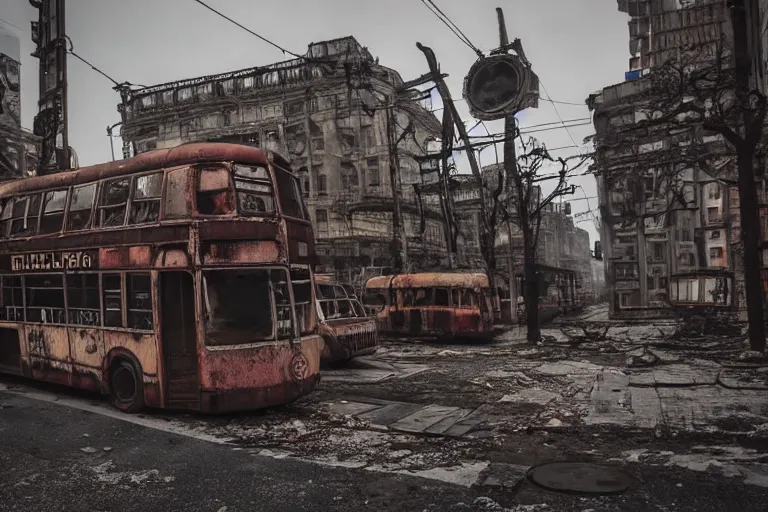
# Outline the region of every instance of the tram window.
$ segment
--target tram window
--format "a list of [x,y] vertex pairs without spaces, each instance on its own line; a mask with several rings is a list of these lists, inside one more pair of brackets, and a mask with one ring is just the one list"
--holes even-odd
[[146,175],[133,178],[133,193],[131,203],[129,222],[131,224],[138,224],[155,222],[159,220],[163,178],[163,172]]
[[63,225],[64,215],[68,191],[64,190],[49,192],[44,194],[43,203],[43,211],[40,223],[40,234],[46,234],[55,233],[61,231]]
[[272,184],[267,169],[260,167],[252,167],[237,165],[235,167],[235,185],[237,193],[237,200],[239,212],[244,215],[248,215],[271,214],[275,212],[274,196]]
[[73,188],[72,193],[67,223],[67,231],[73,231],[87,229],[89,226],[92,214],[92,209],[96,191],[96,183]]
[[422,289],[418,289],[416,293],[415,306],[426,306],[433,305],[433,300],[434,290],[431,288],[426,288]]
[[120,274],[102,274],[103,305],[104,312],[103,314],[105,327],[123,327],[122,314],[122,280]]
[[66,275],[66,289],[68,305],[68,323],[72,325],[80,325],[97,327],[101,325],[101,317],[99,293],[98,274],[75,274],[77,275]]
[[127,205],[129,194],[130,179],[121,179],[103,183],[99,207],[100,212],[99,223],[101,227],[106,227],[121,226],[124,224]]
[[197,209],[200,214],[205,215],[226,215],[234,212],[233,201],[233,197],[230,184],[229,172],[226,168],[220,167],[200,169],[197,194]]
[[444,288],[436,288],[434,291],[434,306],[449,307],[449,290]]
[[154,326],[153,321],[153,312],[151,292],[151,278],[149,273],[130,273],[126,275],[127,285],[127,299],[128,327],[135,330],[152,331]]
[[462,293],[461,300],[462,308],[470,308],[476,306],[475,295],[473,291],[469,289],[461,289],[461,295]]
[[460,290],[456,288],[452,288],[454,289],[451,289],[451,294],[452,304],[454,308],[456,308],[460,307]]
[[47,275],[43,276],[25,276],[26,308],[26,318],[28,322],[51,324],[65,324],[63,275]]

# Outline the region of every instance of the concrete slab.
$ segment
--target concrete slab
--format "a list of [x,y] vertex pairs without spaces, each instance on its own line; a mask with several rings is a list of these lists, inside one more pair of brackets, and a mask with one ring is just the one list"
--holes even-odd
[[499,487],[510,490],[515,488],[524,481],[531,466],[497,463],[491,463],[489,467],[481,474],[476,485],[481,486]]
[[[460,411],[459,408],[435,405],[428,405],[394,423],[390,424],[390,429],[411,433],[422,433],[430,427],[453,416]],[[446,430],[456,422],[454,421],[443,430]]]
[[718,383],[727,388],[743,390],[763,390],[768,389],[768,375],[764,373],[759,373],[754,370],[725,369],[720,372],[719,376]]
[[473,411],[466,409],[459,409],[446,416],[441,420],[425,430],[425,433],[436,435],[443,435],[458,422],[468,416]]
[[551,362],[545,363],[536,368],[535,371],[541,374],[553,376],[584,375],[585,374],[595,374],[603,369],[603,367],[589,363],[574,361],[562,361],[558,362]]
[[328,404],[328,410],[331,414],[348,415],[356,416],[382,407],[380,404],[376,404],[357,402],[343,401],[341,402],[332,402]]
[[462,437],[476,427],[483,424],[489,420],[489,416],[483,412],[476,410],[464,418],[454,424],[454,425],[444,432],[445,436],[456,437]]
[[501,403],[528,403],[540,405],[545,405],[560,397],[558,393],[551,392],[537,388],[529,388],[514,394],[505,395],[498,401]]
[[416,404],[396,402],[392,403],[359,415],[358,418],[369,423],[374,426],[389,428],[390,425],[416,412],[425,406],[420,404]]
[[338,382],[367,383],[377,383],[397,376],[396,372],[392,371],[372,369],[332,369],[334,370],[322,371],[322,377],[323,381]]

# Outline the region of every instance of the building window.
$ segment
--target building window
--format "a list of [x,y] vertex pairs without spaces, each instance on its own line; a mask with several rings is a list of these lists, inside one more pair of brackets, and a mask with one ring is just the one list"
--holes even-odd
[[328,217],[327,210],[322,209],[318,209],[316,212],[316,221],[318,232],[327,232],[328,228]]
[[368,176],[368,186],[379,186],[380,182],[379,163],[378,159],[373,158],[367,160]]
[[647,276],[647,289],[650,291],[655,290],[655,278],[652,276]]
[[358,174],[356,169],[353,165],[349,164],[342,164],[342,186],[344,191],[347,191],[357,189],[359,186],[359,179]]
[[722,247],[712,247],[709,249],[710,259],[715,260],[722,259],[724,252]]
[[665,244],[657,242],[653,244],[653,261],[661,262],[665,260]]
[[708,207],[707,210],[708,221],[712,224],[717,223],[720,221],[719,209],[718,207]]
[[286,104],[286,114],[290,116],[303,114],[305,109],[305,104],[304,100],[297,100],[299,101],[294,101]]
[[374,148],[377,146],[374,127],[372,126],[362,126],[361,129],[361,137],[365,148],[368,149]]
[[326,176],[321,174],[320,176],[319,174],[317,179],[318,183],[317,189],[319,195],[323,195],[327,194],[327,178]]
[[717,200],[720,199],[721,193],[720,187],[716,185],[710,185],[708,192],[708,198],[713,200]]
[[39,218],[41,199],[40,194],[28,197],[14,199],[11,206],[9,222],[10,224],[10,236],[18,236],[31,235],[36,233]]
[[163,176],[163,172],[133,178],[133,192],[129,222],[131,224],[139,224],[159,221],[160,207],[160,200],[162,192]]
[[668,286],[668,278],[664,277],[660,277],[659,280],[659,286],[658,288],[662,290],[667,290]]
[[710,239],[715,240],[721,239],[720,238],[720,231],[712,231],[711,234]]

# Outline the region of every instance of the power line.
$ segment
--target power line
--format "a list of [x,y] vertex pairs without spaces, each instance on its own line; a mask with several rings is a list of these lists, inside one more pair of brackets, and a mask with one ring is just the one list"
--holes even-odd
[[92,69],[100,74],[112,82],[116,86],[120,85],[118,82],[104,72],[76,53],[74,52],[72,40],[67,36],[65,36],[70,46],[67,50],[67,52],[87,65]]
[[[562,124],[569,136],[569,137],[574,145],[578,145],[562,119],[558,110],[556,104],[552,103],[553,107],[557,116],[560,120]],[[550,96],[547,91],[542,81],[538,80],[541,86],[548,98]],[[587,123],[590,124],[592,123]]]
[[539,99],[555,104],[569,105],[576,106],[586,107],[587,105],[584,103],[566,102],[564,101],[554,100],[550,98],[546,97],[539,96]]
[[2,18],[0,18],[0,22],[2,22],[21,31],[23,31],[24,30],[20,27]]
[[283,52],[283,54],[288,54],[297,58],[304,58],[304,56],[297,54],[286,49],[260,35],[210,6],[201,0],[192,0],[199,4],[242,29],[246,31]]
[[433,0],[421,0],[424,5],[433,12],[438,19],[443,23],[465,44],[469,47],[479,56],[483,55],[482,51],[477,48],[450,18],[442,12],[442,10],[435,4]]

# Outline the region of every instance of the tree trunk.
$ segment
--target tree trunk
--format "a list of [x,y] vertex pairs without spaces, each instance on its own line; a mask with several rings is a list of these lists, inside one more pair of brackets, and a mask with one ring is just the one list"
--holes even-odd
[[748,316],[750,345],[752,350],[763,352],[766,344],[765,331],[763,294],[761,278],[761,259],[759,242],[762,238],[760,226],[758,201],[753,169],[753,151],[740,148],[737,154],[738,174],[738,184],[740,204],[741,228],[741,239],[744,250],[743,264],[744,270],[744,282]]
[[536,272],[535,255],[536,248],[533,245],[533,235],[530,230],[523,228],[524,246],[524,295],[526,314],[527,340],[531,343],[540,342],[541,336],[539,321],[539,296],[538,277]]

